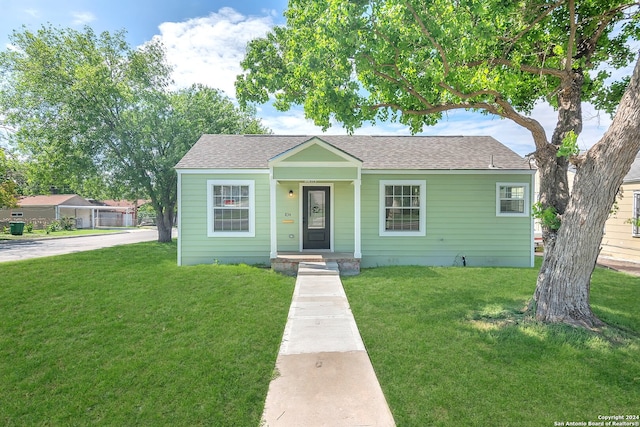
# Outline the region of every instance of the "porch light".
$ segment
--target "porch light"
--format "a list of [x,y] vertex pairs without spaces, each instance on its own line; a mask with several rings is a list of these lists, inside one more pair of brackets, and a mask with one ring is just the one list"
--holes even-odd
[[288,196],[290,197],[288,198],[293,198],[294,196],[294,192],[293,190],[289,190]]

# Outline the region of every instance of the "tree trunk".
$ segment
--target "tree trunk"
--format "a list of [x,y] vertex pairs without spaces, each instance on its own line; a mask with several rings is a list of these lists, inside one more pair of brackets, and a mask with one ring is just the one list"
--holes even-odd
[[628,88],[619,106],[613,123],[600,141],[592,147],[578,165],[571,197],[562,217],[562,224],[555,237],[545,243],[545,257],[538,278],[535,296],[536,310],[536,319],[545,322],[561,322],[589,328],[599,327],[602,323],[593,313],[590,306],[590,279],[597,260],[605,222],[608,217],[617,192],[640,147],[640,61],[638,61]]
[[164,209],[156,209],[157,219],[156,217],[156,222],[158,233],[158,242],[163,243],[170,243],[172,240],[172,230],[174,221],[173,208],[172,206],[170,207],[164,207]]

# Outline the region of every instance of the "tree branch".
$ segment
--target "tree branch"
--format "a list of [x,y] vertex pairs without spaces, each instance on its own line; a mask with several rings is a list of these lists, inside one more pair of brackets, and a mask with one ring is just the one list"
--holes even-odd
[[430,41],[439,53],[441,57],[443,62],[444,74],[446,76],[449,74],[450,68],[444,48],[438,43],[427,28],[423,21],[410,3],[405,1],[405,5],[410,11],[420,27],[422,32]]
[[505,38],[505,41],[511,41],[510,46],[505,53],[508,53],[518,40],[524,36],[527,33],[536,25],[549,15],[553,11],[560,6],[566,1],[564,0],[558,0],[555,4],[549,5],[546,10],[545,10],[539,15],[524,29],[514,37],[510,39]]
[[565,67],[565,71],[570,74],[573,66],[573,60],[575,44],[577,24],[576,25],[575,4],[575,0],[569,0],[569,21],[570,31],[566,54]]

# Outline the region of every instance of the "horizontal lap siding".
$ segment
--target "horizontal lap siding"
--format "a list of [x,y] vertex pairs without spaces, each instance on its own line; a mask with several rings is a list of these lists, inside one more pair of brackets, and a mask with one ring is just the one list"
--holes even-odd
[[634,191],[640,191],[640,184],[626,184],[622,186],[622,197],[617,199],[617,209],[608,219],[605,226],[605,231],[602,241],[602,249],[600,255],[608,257],[615,258],[637,262],[640,262],[640,237],[635,237],[632,235],[633,227],[629,221],[634,217],[633,208],[633,195]]
[[[181,179],[181,196],[180,227],[181,251],[182,265],[188,265],[217,262],[242,262],[250,264],[269,263],[270,243],[269,218],[269,183],[268,174],[231,174],[227,175],[209,174],[182,174]],[[207,180],[255,180],[255,237],[207,237]]]
[[355,221],[354,217],[355,213],[354,208],[354,185],[350,182],[335,182],[334,187],[334,252],[354,252],[354,246],[355,232],[354,223]]
[[[468,266],[529,266],[531,262],[532,241],[531,222],[530,217],[496,217],[496,182],[519,182],[530,183],[530,175],[442,175],[364,175],[362,189],[362,238],[363,266],[398,264],[461,265],[463,255]],[[379,180],[426,180],[426,236],[379,236]]]
[[[282,182],[277,184],[276,189],[276,216],[277,238],[277,250],[282,252],[293,251],[298,251],[300,247],[299,240],[299,236],[301,220],[299,215],[301,194],[299,182]],[[291,189],[294,193],[294,197],[288,197]]]

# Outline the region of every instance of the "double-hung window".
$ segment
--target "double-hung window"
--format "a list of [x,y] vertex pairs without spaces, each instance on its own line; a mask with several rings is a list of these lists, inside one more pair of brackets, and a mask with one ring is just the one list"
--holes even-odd
[[526,183],[496,183],[496,215],[501,216],[529,216],[529,185]]
[[425,181],[415,180],[381,180],[380,185],[380,229],[379,234],[382,236],[426,236],[426,185]]
[[634,191],[633,196],[633,217],[631,222],[632,224],[632,235],[635,237],[640,237],[640,197],[640,191]]
[[255,198],[254,181],[244,180],[207,180],[207,188],[208,237],[253,237],[255,233]]

